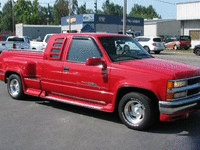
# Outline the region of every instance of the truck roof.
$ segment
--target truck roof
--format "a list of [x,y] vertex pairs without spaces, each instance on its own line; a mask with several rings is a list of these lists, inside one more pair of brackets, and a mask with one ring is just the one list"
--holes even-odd
[[63,35],[70,36],[85,36],[100,37],[104,37],[119,36],[127,36],[125,35],[120,34],[108,33],[65,33],[61,34],[55,34],[51,36],[55,36]]

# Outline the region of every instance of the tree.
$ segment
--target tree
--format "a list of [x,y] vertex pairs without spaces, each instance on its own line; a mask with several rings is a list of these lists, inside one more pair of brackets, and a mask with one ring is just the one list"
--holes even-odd
[[4,31],[11,31],[13,30],[13,26],[12,13],[12,3],[11,1],[7,1],[7,3],[3,6],[2,10],[1,21],[1,30]]
[[86,14],[86,4],[84,4],[79,7],[78,8],[77,14]]
[[139,17],[147,19],[160,18],[161,18],[161,16],[157,14],[155,10],[152,5],[150,5],[147,7],[136,4],[135,3],[133,8],[132,6],[131,12],[129,14],[130,17]]
[[55,4],[54,5],[54,24],[60,24],[61,17],[64,17],[68,15],[69,13],[68,4],[69,4],[67,0],[56,0]]
[[86,9],[86,3],[84,4],[79,7],[78,6],[77,14],[93,14],[95,12],[91,9]]
[[122,16],[123,14],[123,7],[119,6],[118,4],[110,3],[109,0],[106,0],[106,2],[104,2],[102,6],[103,12],[104,14],[109,15]]
[[[67,0],[56,0],[55,4],[54,5],[54,24],[60,24],[61,17],[64,17],[68,15],[69,13],[69,6],[68,8],[69,4],[69,1]],[[73,1],[70,14],[72,15],[75,14],[76,10],[77,12],[78,6],[78,2],[77,0],[73,0]]]
[[35,24],[36,25],[40,23],[39,18],[40,17],[39,14],[38,6],[39,4],[38,0],[34,0],[31,8],[31,24]]
[[32,20],[31,16],[32,17],[31,11],[32,7],[31,1],[21,0],[17,2],[14,6],[15,19],[17,22],[18,23],[30,24]]

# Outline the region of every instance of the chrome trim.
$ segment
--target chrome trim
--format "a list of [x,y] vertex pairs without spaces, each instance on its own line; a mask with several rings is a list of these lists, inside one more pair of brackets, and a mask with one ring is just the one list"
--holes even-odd
[[199,102],[200,104],[200,95],[197,96],[189,98],[186,98],[182,100],[178,101],[166,102],[168,101],[160,101],[159,103],[159,107],[160,113],[165,114],[173,114],[179,111],[183,111],[183,110],[196,106]]
[[[167,89],[167,93],[177,93],[186,91],[187,95],[186,93],[186,96],[178,98],[170,99],[165,99],[170,102],[171,101],[176,101],[183,100],[187,98],[187,99],[192,97],[200,95],[200,92],[196,93],[192,95],[189,95],[188,97],[188,90],[192,90],[198,88],[200,88],[200,82],[197,83],[185,86],[175,88],[169,89]],[[168,82],[170,81],[174,82],[175,81],[187,81],[195,79],[200,78],[200,76],[197,76],[193,77],[187,78],[175,80],[168,80]]]
[[102,107],[96,106],[85,104],[84,104],[77,102],[73,102],[68,100],[64,100],[59,98],[57,98],[50,96],[46,96],[45,98],[57,101],[64,103],[75,105],[84,107],[93,109],[100,110],[104,108]]
[[186,86],[177,88],[169,89],[167,89],[167,92],[172,93],[182,92],[183,91],[195,89],[195,88],[199,88],[200,83],[196,83],[196,84]]

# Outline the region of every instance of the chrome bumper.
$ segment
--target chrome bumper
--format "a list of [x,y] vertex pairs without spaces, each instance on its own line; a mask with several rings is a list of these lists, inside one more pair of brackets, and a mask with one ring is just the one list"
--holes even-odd
[[200,109],[200,107],[196,107],[199,103],[200,105],[200,95],[197,96],[188,98],[177,101],[170,102],[162,101],[159,102],[159,109],[160,113],[165,114],[174,114],[181,111],[195,109]]

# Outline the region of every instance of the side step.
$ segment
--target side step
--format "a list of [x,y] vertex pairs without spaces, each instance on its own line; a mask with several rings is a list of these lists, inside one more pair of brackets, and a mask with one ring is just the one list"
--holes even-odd
[[100,106],[96,106],[87,104],[79,103],[81,102],[72,101],[64,99],[65,100],[55,97],[49,96],[45,96],[44,98],[56,101],[64,103],[69,104],[75,105],[88,108],[98,110],[104,111],[102,109],[104,108]]

